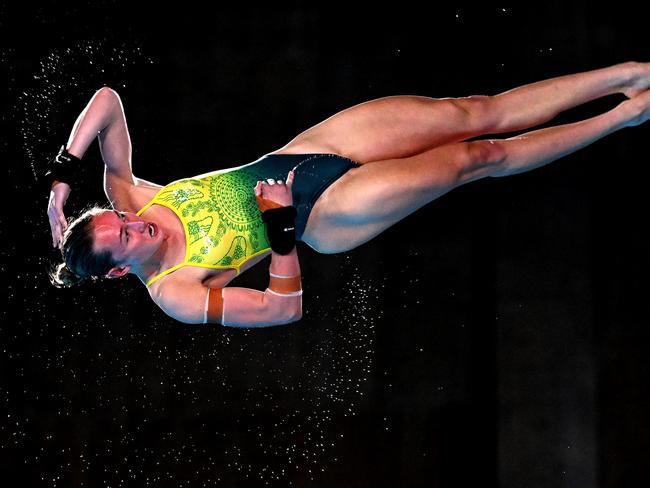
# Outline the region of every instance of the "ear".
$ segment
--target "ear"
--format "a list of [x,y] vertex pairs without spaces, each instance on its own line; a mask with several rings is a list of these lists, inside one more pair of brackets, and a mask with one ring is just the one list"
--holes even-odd
[[110,279],[119,278],[129,273],[131,268],[130,264],[125,266],[111,268],[108,272],[106,276]]

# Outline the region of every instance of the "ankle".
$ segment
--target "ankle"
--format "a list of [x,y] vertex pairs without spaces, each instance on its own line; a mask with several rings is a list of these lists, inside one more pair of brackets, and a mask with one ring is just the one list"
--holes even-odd
[[642,102],[642,97],[637,97],[626,100],[622,102],[616,107],[612,111],[615,115],[619,125],[623,127],[631,127],[639,125],[645,121],[646,115],[646,104]]
[[620,93],[625,95],[629,98],[631,98],[647,88],[648,82],[648,68],[642,63],[631,61],[612,66],[612,68],[617,70],[620,81],[619,82],[616,93]]

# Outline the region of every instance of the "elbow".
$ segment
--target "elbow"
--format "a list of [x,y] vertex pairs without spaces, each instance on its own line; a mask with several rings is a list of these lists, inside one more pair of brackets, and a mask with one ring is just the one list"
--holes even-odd
[[174,319],[179,323],[183,325],[192,325],[203,324],[203,321],[196,318],[175,314],[168,314],[170,317]]
[[279,321],[278,325],[283,324],[281,325],[292,323],[301,320],[302,316],[302,310],[301,305],[300,307],[294,308],[285,309],[281,315],[281,319]]
[[274,325],[281,325],[299,321],[302,317],[302,296],[280,295],[276,292],[271,292],[267,289],[264,295],[263,306],[262,305],[261,315],[272,321]]
[[117,92],[113,89],[107,86],[104,86],[96,91],[96,96],[107,98],[111,98],[119,100],[119,96]]
[[302,316],[302,296],[299,296],[297,302],[296,306],[293,309],[291,314],[290,315],[290,319],[289,323],[294,322],[301,320]]
[[302,311],[303,310],[299,309],[292,315],[290,317],[287,323],[291,323],[300,321],[302,318]]

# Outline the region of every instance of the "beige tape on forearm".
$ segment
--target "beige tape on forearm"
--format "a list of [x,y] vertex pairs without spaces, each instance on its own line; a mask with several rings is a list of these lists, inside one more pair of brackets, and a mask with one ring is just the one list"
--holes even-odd
[[301,275],[293,276],[286,276],[270,273],[270,279],[268,289],[270,291],[277,295],[284,296],[294,296],[302,294],[301,279]]
[[223,324],[224,318],[223,295],[223,288],[209,288],[206,301],[204,316],[204,323],[214,323]]

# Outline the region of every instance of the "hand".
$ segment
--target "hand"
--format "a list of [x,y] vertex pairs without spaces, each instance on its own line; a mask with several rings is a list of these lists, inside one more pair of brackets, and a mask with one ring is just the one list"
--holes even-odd
[[294,172],[290,170],[285,183],[281,180],[274,180],[258,181],[254,189],[258,206],[262,212],[269,209],[292,205],[292,186],[294,178]]
[[71,190],[70,186],[66,183],[62,182],[55,182],[52,187],[50,193],[47,212],[52,234],[52,239],[53,247],[61,247],[64,232],[68,226],[66,219],[63,212],[63,207],[66,202]]

